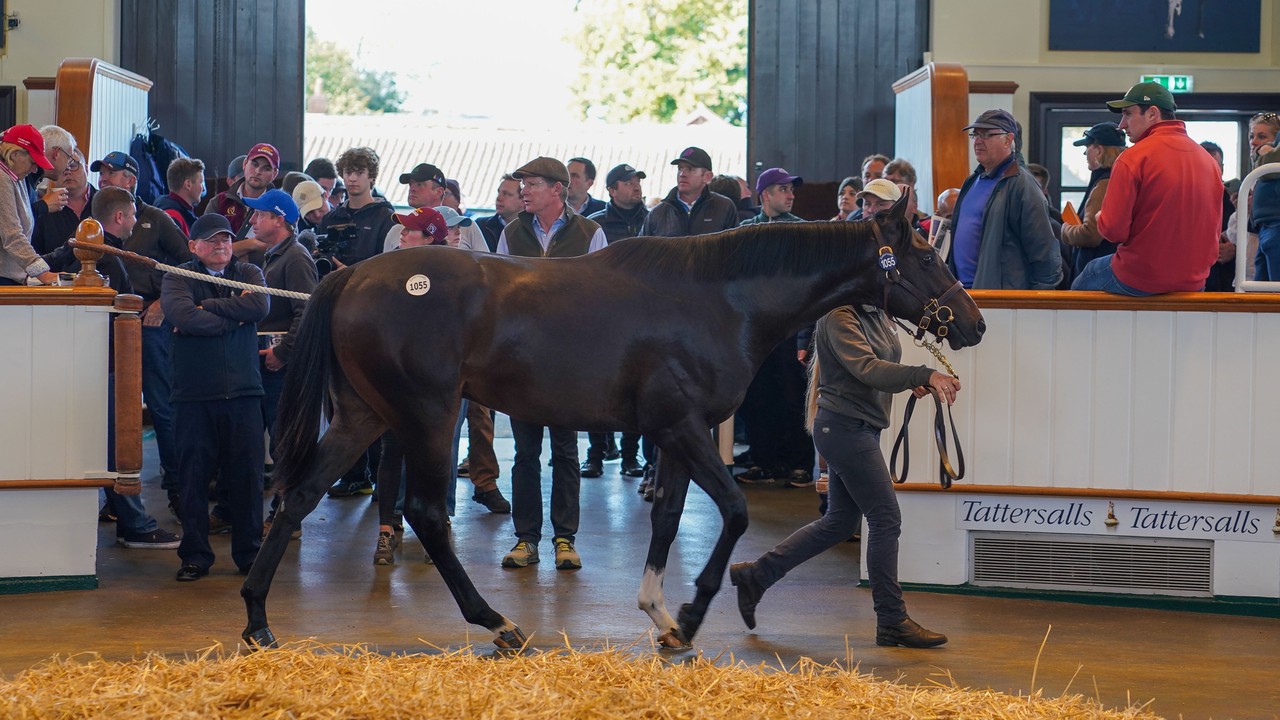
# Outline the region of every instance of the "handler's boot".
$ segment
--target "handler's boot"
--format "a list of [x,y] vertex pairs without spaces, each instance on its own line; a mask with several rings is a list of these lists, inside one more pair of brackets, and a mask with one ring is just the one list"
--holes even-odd
[[877,626],[876,641],[877,646],[901,646],[911,648],[931,648],[945,644],[948,640],[945,635],[931,631],[923,627],[908,617],[893,625],[881,625]]
[[756,625],[754,612],[766,589],[755,577],[756,565],[752,562],[733,563],[729,569],[730,582],[737,588],[738,604],[741,616],[749,629],[754,629]]

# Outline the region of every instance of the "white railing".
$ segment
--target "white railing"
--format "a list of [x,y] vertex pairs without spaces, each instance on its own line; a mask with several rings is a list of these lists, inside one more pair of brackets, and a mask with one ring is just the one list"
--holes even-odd
[[1248,264],[1255,259],[1248,256],[1248,228],[1252,204],[1249,200],[1250,193],[1260,177],[1276,173],[1280,174],[1280,161],[1262,165],[1250,172],[1242,181],[1237,203],[1237,219],[1235,292],[1280,292],[1280,281],[1246,281]]

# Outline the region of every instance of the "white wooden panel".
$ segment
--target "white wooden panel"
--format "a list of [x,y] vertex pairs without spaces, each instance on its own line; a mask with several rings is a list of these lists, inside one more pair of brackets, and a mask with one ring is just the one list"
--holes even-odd
[[1127,488],[1131,475],[1131,454],[1132,440],[1130,433],[1132,416],[1133,374],[1132,368],[1134,312],[1100,312],[1095,314],[1096,320],[1093,349],[1095,373],[1092,433],[1093,443],[1091,482],[1090,487],[1113,488]]
[[1051,411],[1053,443],[1049,456],[1052,464],[1049,485],[1071,487],[1089,487],[1092,483],[1092,406],[1094,394],[1094,373],[1093,354],[1094,314],[1090,312],[1064,312],[1057,312],[1053,341],[1054,365],[1052,376],[1053,392]]
[[1145,490],[1166,491],[1170,489],[1170,457],[1172,392],[1175,383],[1173,358],[1176,351],[1173,342],[1176,315],[1170,312],[1134,312],[1135,338],[1133,361],[1133,407],[1131,431],[1132,443],[1130,484],[1117,487]]
[[[92,114],[93,121],[90,131],[89,148],[84,148],[87,159],[100,158],[113,151],[128,152],[131,139],[145,127],[148,110],[147,92],[137,87],[120,82],[98,73],[93,79]],[[96,172],[92,180],[96,183]]]
[[1205,313],[1184,313],[1178,313],[1175,330],[1175,383],[1172,394],[1173,410],[1172,439],[1172,491],[1205,492],[1211,489],[1212,470],[1210,466],[1211,414],[1213,390],[1213,315]]
[[23,306],[0,306],[0,337],[5,339],[0,345],[0,364],[5,380],[3,391],[4,412],[0,412],[0,480],[28,479],[30,469],[28,463],[31,438],[31,426],[28,418],[32,394],[32,369],[31,338],[33,333],[31,308]]
[[1251,415],[1249,411],[1251,400],[1275,407],[1280,394],[1266,386],[1255,388],[1253,384],[1254,346],[1254,314],[1218,313],[1215,318],[1213,393],[1212,403],[1207,407],[1211,413],[1210,488],[1212,492],[1247,493],[1250,489],[1250,473]]
[[895,95],[895,154],[899,157],[910,158],[917,170],[917,191],[919,208],[925,212],[932,212],[936,193],[932,185],[933,179],[932,82],[926,81],[914,85]]
[[0,554],[0,578],[30,577],[77,576],[94,575],[96,562],[98,491],[95,487],[51,490],[5,490],[0,496],[0,546],[9,550]]
[[68,442],[64,451],[67,457],[68,477],[79,478],[90,472],[101,472],[107,469],[108,384],[111,352],[109,326],[116,316],[94,308],[79,307],[73,309],[74,330],[73,375],[74,380],[69,386],[71,395],[65,404],[74,410],[68,418]]
[[968,392],[975,402],[972,424],[974,431],[968,481],[975,484],[1012,484],[1012,462],[1014,451],[1012,446],[1013,400],[1012,395],[1014,328],[1015,312],[1010,310],[993,310],[984,314],[987,319],[988,327],[981,343],[974,348],[975,372]]
[[1249,411],[1252,420],[1251,467],[1251,492],[1266,495],[1280,495],[1280,393],[1280,379],[1276,371],[1280,363],[1280,314],[1258,314],[1256,318],[1254,341],[1256,359],[1252,372],[1254,392],[1249,394]]
[[1041,448],[1041,452],[1033,453],[1015,452],[1012,458],[1012,484],[1043,487],[1052,484],[1051,460],[1053,456],[1054,439],[1051,425],[1053,396],[1054,346],[1054,310],[1020,310],[1016,312],[1011,382],[1013,386],[1013,422],[1011,436],[1014,448],[1030,447]]
[[75,308],[68,306],[36,306],[31,309],[34,332],[31,339],[32,379],[31,405],[26,418],[31,428],[31,443],[26,450],[29,454],[29,477],[33,479],[58,479],[70,477],[64,448],[68,438],[68,418],[77,411],[76,400],[69,392],[75,383],[72,360],[75,351],[72,316]]

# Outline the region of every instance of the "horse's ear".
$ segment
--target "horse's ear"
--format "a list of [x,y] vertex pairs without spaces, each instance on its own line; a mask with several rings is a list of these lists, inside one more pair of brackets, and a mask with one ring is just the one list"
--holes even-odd
[[902,190],[901,197],[891,208],[889,214],[889,218],[896,220],[906,217],[907,208],[909,204],[913,190],[908,186],[899,186]]

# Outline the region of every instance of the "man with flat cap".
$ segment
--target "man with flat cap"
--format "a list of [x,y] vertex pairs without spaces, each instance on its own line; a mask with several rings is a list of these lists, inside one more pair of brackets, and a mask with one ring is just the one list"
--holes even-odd
[[1072,144],[1077,147],[1084,147],[1087,164],[1091,174],[1078,214],[1081,224],[1063,223],[1061,239],[1069,251],[1072,277],[1078,277],[1088,263],[1097,258],[1114,253],[1116,245],[1103,237],[1097,226],[1097,217],[1106,194],[1113,165],[1126,146],[1125,136],[1113,122],[1104,122],[1097,124],[1085,131],[1084,136]]
[[1099,290],[1122,295],[1141,296],[1172,292],[1202,290],[1218,255],[1218,239],[1221,227],[1223,185],[1220,170],[1211,156],[1187,135],[1185,123],[1176,119],[1176,105],[1170,92],[1158,83],[1144,82],[1133,86],[1122,99],[1108,102],[1108,108],[1122,116],[1117,129],[1125,131],[1133,145],[1116,159],[1096,223],[1101,236],[1117,245],[1115,253],[1092,260],[1072,284],[1072,290]]
[[967,288],[990,289],[1052,290],[1060,282],[1063,270],[1059,245],[1051,227],[1046,198],[1034,176],[1020,164],[1014,151],[1019,126],[1010,112],[1000,109],[984,111],[973,123],[966,127],[979,165],[963,184],[953,212],[953,238],[948,263],[958,280]]
[[[539,156],[511,174],[520,182],[524,210],[504,227],[498,241],[497,254],[536,258],[559,258],[581,256],[604,248],[608,244],[605,235],[598,224],[576,213],[566,205],[569,174],[565,164],[553,158]],[[541,449],[545,427],[511,418],[516,457],[512,469],[512,516],[517,542],[502,560],[503,567],[520,568],[539,562],[538,545],[542,535]],[[551,450],[552,482],[550,515],[554,532],[556,569],[568,570],[582,568],[581,559],[574,545],[579,522],[579,498],[581,479],[578,462],[577,433],[573,429],[553,427],[549,429]]]
[[736,227],[738,223],[737,209],[734,200],[710,191],[709,184],[714,176],[711,158],[705,150],[691,145],[669,164],[678,166],[677,184],[660,203],[652,209],[640,234],[644,236],[682,237],[713,233]]

